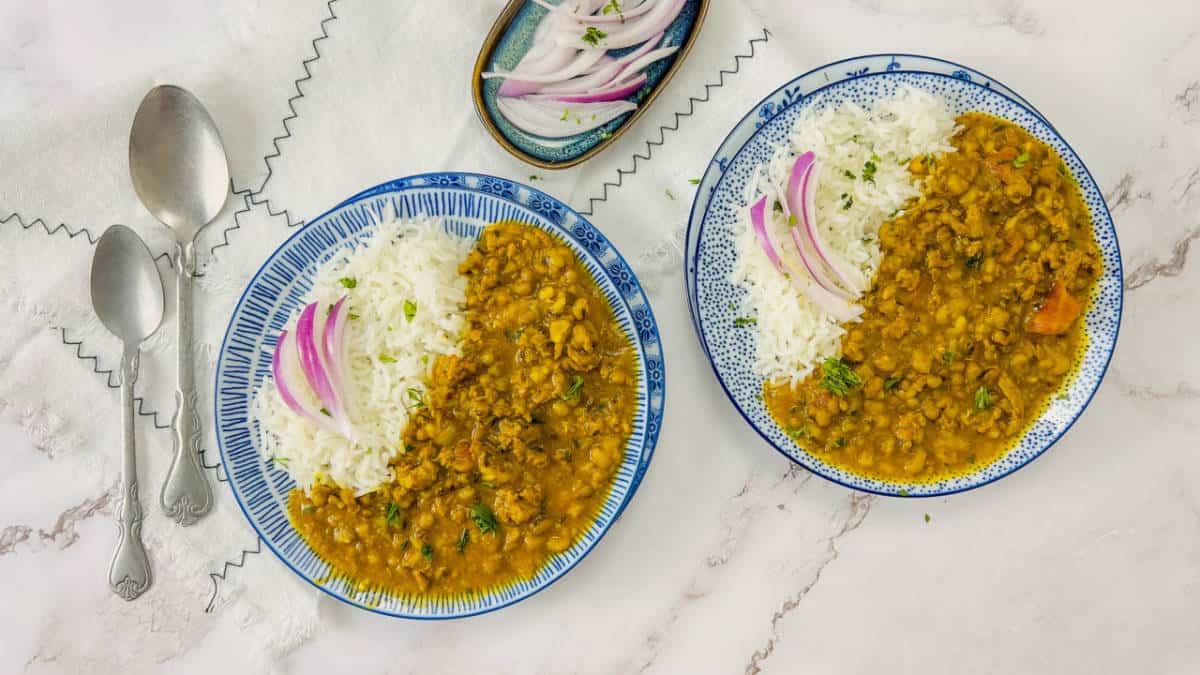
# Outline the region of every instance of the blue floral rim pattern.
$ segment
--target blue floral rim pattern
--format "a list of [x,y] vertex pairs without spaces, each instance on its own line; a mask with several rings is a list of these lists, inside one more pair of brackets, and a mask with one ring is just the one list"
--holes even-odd
[[[592,550],[628,505],[648,469],[661,428],[665,399],[665,373],[658,327],[646,295],[623,257],[595,227],[567,205],[540,191],[502,178],[466,173],[430,173],[390,181],[359,193],[299,229],[268,258],[244,291],[230,320],[217,362],[214,406],[220,455],[237,503],[267,546],[297,575],[337,599],[376,613],[411,619],[450,619],[494,611],[531,596],[561,578]],[[253,394],[268,374],[276,337],[311,287],[316,270],[339,251],[357,245],[374,234],[377,222],[394,210],[402,219],[422,215],[439,218],[448,232],[474,240],[490,222],[516,219],[555,234],[575,252],[597,283],[634,348],[640,371],[634,429],[608,496],[595,522],[570,549],[552,557],[533,578],[469,595],[446,597],[395,595],[377,590],[358,592],[346,578],[331,576],[330,566],[315,555],[291,525],[286,512],[286,496],[295,484],[285,472],[259,455],[257,427],[250,410]]]
[[[1109,212],[1097,184],[1075,152],[1039,112],[1007,87],[976,71],[941,59],[905,54],[879,54],[844,60],[815,69],[785,84],[752,108],[725,139],[708,167],[692,207],[685,249],[685,291],[698,337],[723,389],[747,422],[778,451],[800,465],[832,481],[862,491],[895,496],[933,496],[958,492],[992,482],[1029,463],[1057,441],[1082,414],[1102,380],[1117,340],[1123,303],[1122,272],[1119,245]],[[744,291],[727,281],[736,256],[734,242],[742,192],[754,168],[766,160],[785,139],[802,109],[812,106],[819,110],[849,100],[869,109],[874,101],[895,91],[902,83],[929,91],[943,97],[956,115],[973,109],[1012,121],[1057,150],[1082,190],[1105,267],[1084,317],[1088,341],[1077,370],[1017,443],[1002,457],[972,473],[931,483],[905,484],[870,479],[839,469],[800,447],[773,421],[760,396],[763,380],[752,373],[755,331],[735,326],[730,306]]]

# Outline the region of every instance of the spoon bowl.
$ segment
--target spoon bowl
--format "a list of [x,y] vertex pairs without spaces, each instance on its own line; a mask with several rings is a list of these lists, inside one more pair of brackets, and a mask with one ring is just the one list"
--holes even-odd
[[122,473],[120,501],[114,510],[119,524],[119,542],[109,570],[109,588],[126,600],[133,600],[146,591],[152,583],[151,569],[141,538],[143,515],[138,494],[134,409],[134,384],[138,376],[140,343],[154,333],[162,322],[164,311],[164,290],[154,258],[140,237],[130,229],[120,225],[112,225],[102,236],[96,245],[91,272],[91,296],[95,311],[103,324],[123,342],[121,363],[122,449]]
[[230,176],[224,148],[215,123],[200,101],[185,89],[170,84],[154,87],[143,99],[135,115],[130,137],[129,160],[132,181],[139,198],[154,217],[175,231],[179,241],[191,242],[199,231],[221,211],[228,195]]
[[161,324],[164,313],[164,290],[153,256],[141,238],[128,227],[113,224],[102,236],[96,245],[91,272],[91,299],[97,315],[105,327],[125,343],[135,345],[152,335]]

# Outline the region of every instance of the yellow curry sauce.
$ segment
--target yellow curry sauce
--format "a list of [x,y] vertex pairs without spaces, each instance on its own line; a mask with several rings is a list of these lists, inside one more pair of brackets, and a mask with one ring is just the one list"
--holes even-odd
[[900,482],[925,482],[968,472],[1006,452],[1059,388],[1085,345],[1080,315],[1103,268],[1087,208],[1062,160],[1051,148],[1014,125],[978,112],[959,116],[960,129],[952,139],[956,152],[912,159],[909,169],[923,180],[922,194],[880,229],[881,262],[871,290],[862,298],[863,320],[847,327],[841,358],[825,361],[800,385],[766,383],[763,397],[773,416],[799,444],[832,465],[860,475]]
[[633,427],[638,372],[633,350],[594,280],[566,245],[539,229],[514,221],[490,225],[459,269],[468,279],[461,356],[439,357],[432,366],[428,392],[419,402],[403,434],[403,448],[393,461],[394,482],[362,497],[330,484],[316,484],[309,495],[297,489],[289,497],[289,516],[301,535],[321,557],[363,589],[378,588],[400,594],[449,595],[489,588],[532,576],[554,554],[568,549],[591,525],[606,498]]

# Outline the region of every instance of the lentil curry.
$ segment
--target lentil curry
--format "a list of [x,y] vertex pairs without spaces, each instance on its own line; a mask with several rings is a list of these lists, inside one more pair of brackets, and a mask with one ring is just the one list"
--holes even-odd
[[969,472],[1005,453],[1061,386],[1085,343],[1080,316],[1102,267],[1088,211],[1062,160],[1052,149],[1015,125],[978,112],[958,117],[959,129],[952,140],[956,152],[910,160],[909,170],[923,181],[922,194],[879,230],[882,259],[871,290],[864,296],[862,321],[847,328],[840,359],[828,359],[797,387],[767,382],[763,397],[773,416],[796,442],[832,465],[860,475],[897,482],[926,482]]
[[399,594],[448,595],[484,589],[530,577],[554,554],[566,550],[590,527],[607,496],[632,429],[638,372],[633,350],[596,283],[568,247],[544,231],[518,222],[501,222],[488,227],[459,270],[468,280],[461,356],[442,356],[433,363],[428,392],[410,402],[415,409],[403,434],[403,449],[393,460],[394,482],[361,497],[330,483],[317,483],[308,494],[296,489],[289,497],[289,516],[314,551],[362,589],[379,588]]

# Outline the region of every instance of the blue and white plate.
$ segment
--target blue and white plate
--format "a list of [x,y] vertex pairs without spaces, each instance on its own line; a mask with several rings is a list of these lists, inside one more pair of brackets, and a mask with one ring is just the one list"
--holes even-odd
[[[646,296],[629,266],[607,239],[578,213],[547,194],[508,180],[476,174],[436,173],[403,178],[365,190],[308,223],[270,256],[246,288],[231,318],[220,352],[216,375],[215,416],[220,453],[233,493],[250,523],[270,549],[296,574],[334,597],[370,611],[403,618],[444,619],[469,616],[499,609],[531,596],[566,574],[599,542],[632,498],[649,466],[661,427],[665,392],[663,356],[657,325]],[[466,596],[432,597],[356,591],[351,581],[332,577],[330,566],[317,556],[290,525],[285,500],[294,483],[287,474],[259,455],[256,424],[249,412],[253,395],[268,375],[276,338],[313,283],[316,270],[341,250],[355,247],[373,234],[379,219],[393,210],[402,218],[423,215],[440,218],[448,232],[474,240],[489,223],[516,219],[555,234],[574,250],[595,279],[635,349],[640,371],[634,428],[612,488],[596,520],[572,548],[554,556],[532,579]]]
[[[1009,88],[977,71],[941,59],[905,54],[869,55],[833,63],[795,78],[755,105],[728,135],[708,167],[692,207],[685,252],[687,297],[698,336],[722,387],[747,422],[770,444],[793,461],[830,480],[862,491],[901,496],[934,496],[966,490],[997,480],[1033,460],[1060,438],[1082,413],[1101,382],[1116,343],[1122,308],[1122,274],[1119,247],[1113,223],[1100,190],[1080,158],[1042,114]],[[760,397],[763,380],[752,371],[756,336],[753,330],[735,326],[732,305],[745,292],[728,280],[736,259],[735,237],[742,194],[755,167],[765,162],[786,139],[801,111],[809,106],[819,110],[850,100],[869,110],[877,99],[891,95],[904,83],[944,98],[955,115],[976,110],[1009,120],[1055,148],[1082,189],[1105,267],[1084,318],[1088,342],[1078,371],[1008,453],[971,474],[926,484],[903,484],[865,478],[830,465],[798,445],[773,420]]]

